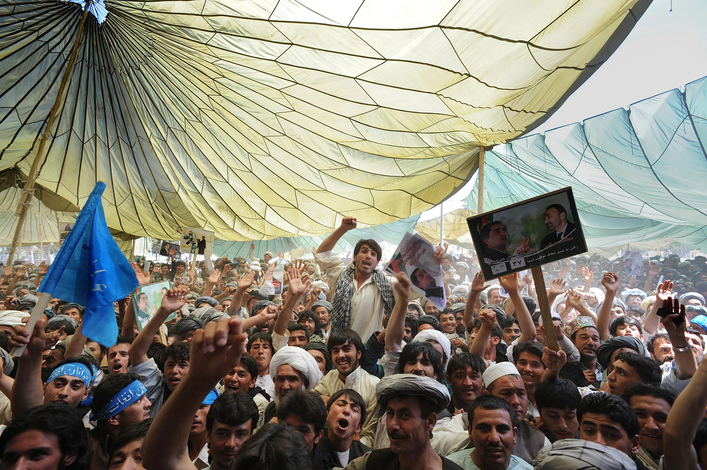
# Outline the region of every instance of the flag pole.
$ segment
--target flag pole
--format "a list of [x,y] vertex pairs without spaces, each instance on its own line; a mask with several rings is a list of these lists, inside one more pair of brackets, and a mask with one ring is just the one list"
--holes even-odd
[[[38,288],[41,294],[36,304],[26,325],[26,328],[29,333],[29,339],[31,339],[35,326],[51,299],[59,278],[63,273],[74,251],[82,240],[83,233],[89,223],[97,205],[100,203],[102,195],[106,187],[104,183],[98,182],[78,216],[73,228],[67,237],[65,241],[51,266],[49,271]],[[21,356],[26,348],[26,344],[22,346],[14,348],[11,353],[15,357]]]
[[71,74],[82,35],[83,28],[88,14],[88,6],[92,3],[87,0],[78,30],[76,39],[72,49],[68,64],[66,68],[53,106],[49,114],[46,126],[42,134],[39,145],[22,194],[17,209],[18,220],[9,255],[6,265],[11,265],[14,258],[15,249],[21,244],[22,234],[28,210],[33,198],[35,183],[40,162],[48,139],[63,99],[63,96]]

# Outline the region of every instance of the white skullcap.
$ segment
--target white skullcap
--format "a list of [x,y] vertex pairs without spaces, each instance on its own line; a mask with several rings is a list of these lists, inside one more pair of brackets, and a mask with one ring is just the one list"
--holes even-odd
[[436,330],[432,329],[428,329],[420,332],[412,339],[412,342],[421,342],[434,341],[440,344],[446,356],[446,361],[442,357],[443,363],[443,368],[446,373],[448,363],[451,356],[451,344],[448,338],[442,333]]
[[305,390],[310,391],[319,384],[322,377],[322,374],[316,361],[310,353],[299,347],[285,346],[277,351],[271,360],[269,368],[271,377],[275,378],[278,368],[283,365],[288,365],[302,374],[305,378]]
[[321,289],[323,292],[328,294],[330,290],[330,285],[323,281],[314,281],[316,282],[312,282],[311,287],[312,289],[317,288]]
[[30,316],[30,313],[26,312],[11,310],[7,310],[0,313],[0,326],[14,327],[22,324],[21,320]]
[[500,378],[509,375],[520,375],[517,368],[513,363],[509,362],[502,362],[491,365],[486,370],[483,374],[483,379],[485,387],[488,388],[491,383]]

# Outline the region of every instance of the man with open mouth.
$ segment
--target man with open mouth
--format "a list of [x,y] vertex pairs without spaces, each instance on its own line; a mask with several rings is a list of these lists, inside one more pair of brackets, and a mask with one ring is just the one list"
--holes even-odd
[[327,404],[327,431],[318,444],[320,450],[324,455],[324,460],[332,467],[345,467],[351,461],[363,455],[372,449],[355,440],[354,436],[362,431],[361,423],[365,421],[367,412],[364,400],[356,391],[349,389],[343,389],[333,394]]

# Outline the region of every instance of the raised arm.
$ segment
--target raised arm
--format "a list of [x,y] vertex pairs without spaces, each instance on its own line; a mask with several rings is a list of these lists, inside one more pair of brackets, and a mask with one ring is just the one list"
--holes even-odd
[[692,443],[694,437],[701,421],[704,416],[707,405],[707,361],[702,361],[697,371],[688,385],[679,395],[671,409],[667,419],[663,435],[664,461],[664,469],[698,470],[697,456]]
[[487,308],[479,311],[479,318],[482,322],[482,326],[480,328],[469,349],[469,353],[473,354],[484,359],[486,359],[485,355],[489,340],[491,337],[493,327],[496,321],[496,314],[492,309]]
[[242,305],[243,297],[248,289],[253,285],[254,281],[255,272],[250,272],[238,279],[236,292],[234,293],[229,309],[229,313],[233,315],[239,311]]
[[387,326],[384,339],[385,343],[385,350],[395,352],[402,351],[404,345],[403,341],[405,322],[410,295],[411,281],[405,273],[402,272],[397,274],[397,282],[394,287],[398,295]]
[[277,306],[273,305],[269,305],[269,306],[261,310],[257,315],[251,316],[247,319],[243,319],[242,323],[242,327],[245,332],[250,328],[270,321],[275,318],[279,310]]
[[317,253],[327,252],[333,250],[333,249],[342,236],[350,230],[357,228],[357,219],[353,217],[344,217],[339,227],[326,238],[320,245],[317,249]]
[[152,342],[153,337],[170,314],[180,309],[184,304],[184,296],[188,289],[185,287],[177,287],[169,290],[164,296],[160,307],[152,318],[137,336],[131,345],[128,352],[130,361],[132,366],[136,366],[148,360],[147,351]]
[[12,295],[15,287],[17,283],[25,274],[26,270],[24,266],[19,266],[17,270],[12,277],[6,289],[6,295]]
[[609,339],[609,325],[611,318],[611,310],[613,305],[613,301],[620,285],[619,278],[616,273],[605,273],[602,280],[602,284],[607,290],[606,296],[599,313],[597,321],[597,327],[600,333],[601,340]]
[[691,347],[686,335],[686,325],[685,306],[680,304],[677,297],[674,299],[669,298],[661,303],[661,307],[672,313],[660,320],[667,332],[673,347],[675,366],[675,376],[682,381],[693,377],[697,370],[697,363]]
[[68,345],[64,354],[65,357],[69,357],[82,355],[84,351],[84,347],[88,339],[82,332],[82,324],[80,324],[73,335]]
[[584,305],[580,296],[572,289],[567,291],[567,304],[579,312],[580,315],[584,316],[588,316],[594,320],[595,324],[598,322],[598,318],[594,312],[593,312]]
[[196,468],[189,457],[187,446],[193,419],[203,400],[223,376],[240,362],[247,336],[242,333],[240,317],[234,316],[229,319],[222,319],[217,322],[210,322],[202,329],[197,330],[191,343],[190,360],[190,368],[179,387],[177,387],[151,425],[142,445],[142,456],[145,468],[156,470],[192,470]]
[[44,329],[45,323],[41,320],[36,323],[31,339],[24,324],[16,326],[10,342],[10,347],[18,347],[24,345],[28,345],[23,354],[18,361],[18,369],[10,398],[13,416],[17,417],[25,411],[43,403],[43,384],[41,378],[42,353],[45,345],[46,337]]
[[479,306],[476,305],[481,293],[491,285],[484,284],[484,278],[482,273],[480,270],[474,277],[472,281],[470,292],[465,308],[464,317],[465,324],[468,325],[473,321],[475,311]]
[[211,296],[214,288],[220,281],[221,269],[214,269],[211,273],[207,278],[201,295],[204,296]]
[[280,313],[273,327],[273,331],[281,336],[285,335],[289,321],[293,319],[293,314],[294,308],[302,295],[309,289],[309,280],[307,275],[304,282],[298,269],[291,267],[287,271],[290,281],[288,293],[286,300]]
[[518,341],[523,342],[535,340],[536,335],[536,331],[531,314],[521,296],[520,292],[522,287],[519,273],[514,273],[509,275],[499,278],[502,287],[508,292],[511,301],[515,307],[516,315],[521,331],[521,335]]
[[661,319],[656,313],[659,307],[661,307],[666,300],[669,299],[672,292],[673,284],[671,281],[667,280],[657,286],[656,295],[656,302],[649,308],[644,325],[644,331],[649,334],[653,335],[657,334],[658,329]]

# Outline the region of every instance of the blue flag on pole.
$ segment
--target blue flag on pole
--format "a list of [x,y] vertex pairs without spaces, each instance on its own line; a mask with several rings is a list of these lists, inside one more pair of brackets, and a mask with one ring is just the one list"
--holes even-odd
[[126,297],[138,286],[138,280],[132,267],[112,237],[106,223],[101,198],[106,186],[103,182],[98,182],[76,220],[75,224],[50,267],[38,291],[48,293],[63,300],[86,306],[83,322],[83,334],[92,340],[109,347],[115,344],[118,334],[118,328],[113,306],[113,302]]

